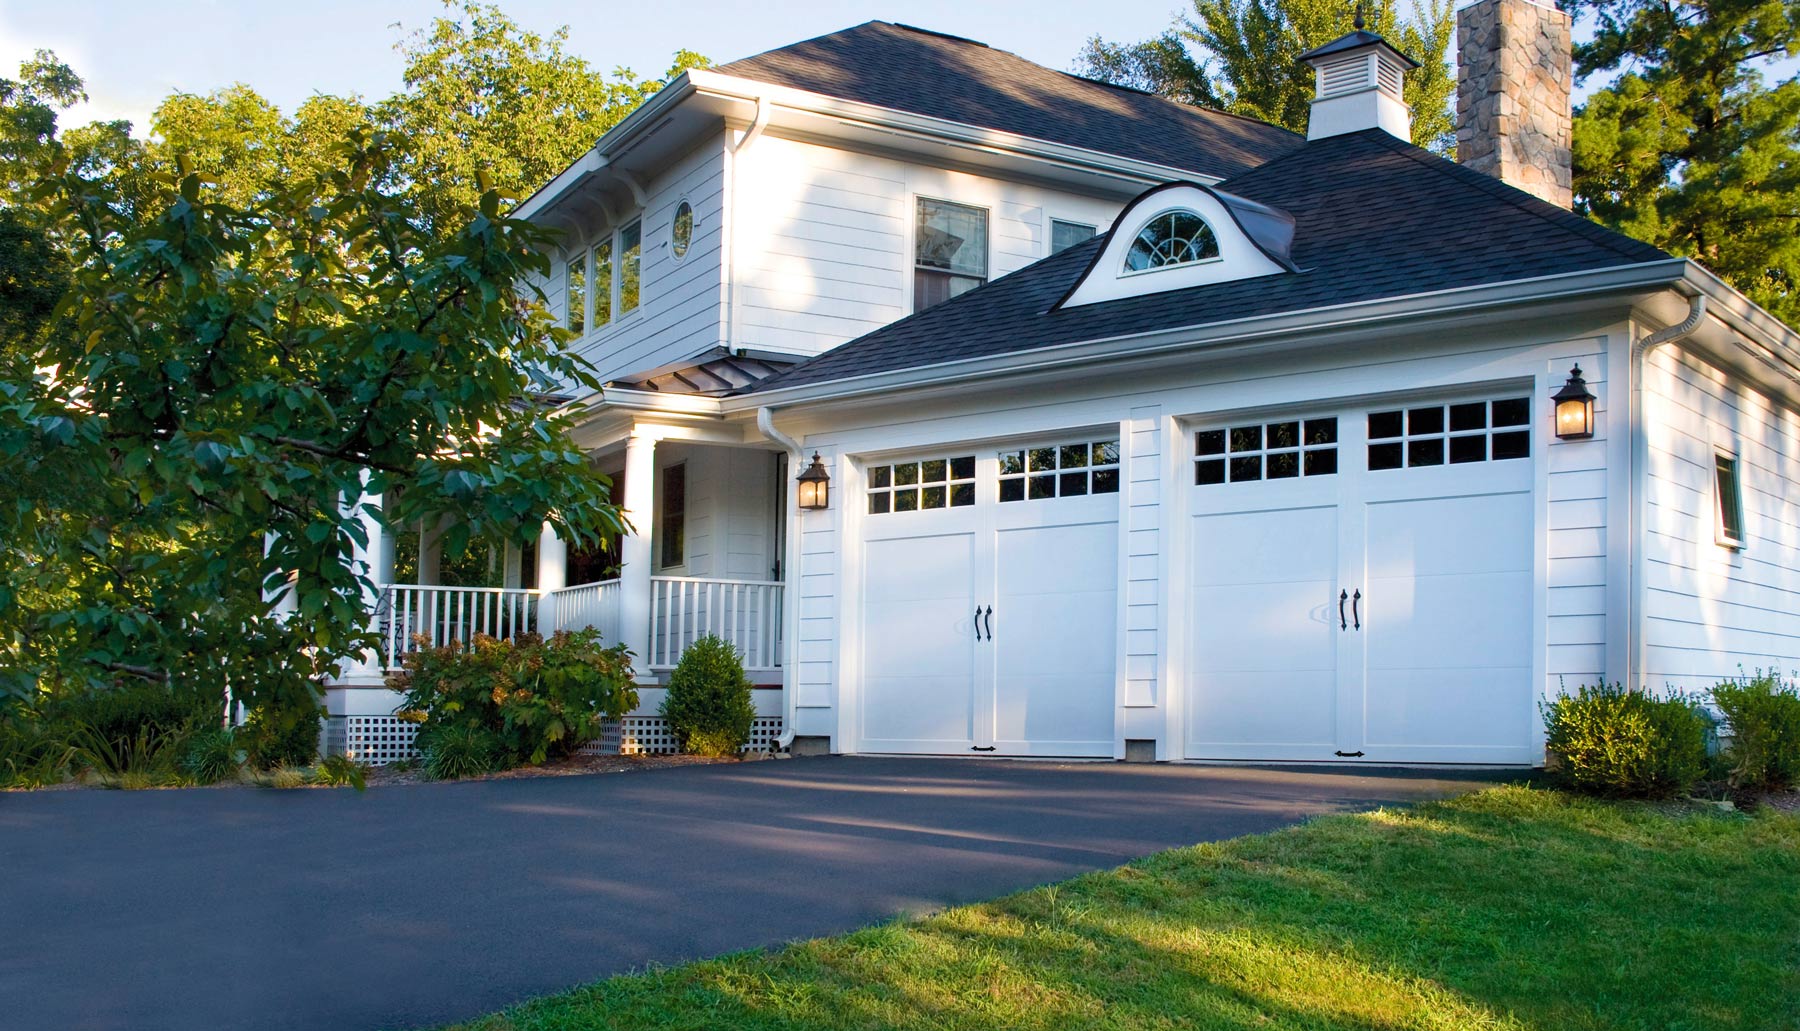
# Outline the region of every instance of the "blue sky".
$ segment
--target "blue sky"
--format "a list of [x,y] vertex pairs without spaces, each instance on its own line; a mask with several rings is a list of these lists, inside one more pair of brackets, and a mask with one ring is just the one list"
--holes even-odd
[[[400,88],[401,63],[393,48],[400,36],[425,25],[443,9],[439,0],[60,0],[0,0],[0,75],[9,76],[35,48],[52,48],[87,80],[91,101],[64,118],[65,125],[101,118],[130,118],[142,135],[149,112],[172,91],[206,92],[243,81],[289,112],[315,91],[381,98]],[[627,65],[648,76],[664,69],[675,50],[686,47],[723,62],[878,17],[978,39],[1051,67],[1068,69],[1085,39],[1096,32],[1116,41],[1147,38],[1165,29],[1186,0],[1121,0],[1105,4],[1067,0],[976,2],[968,0],[892,0],[878,5],[857,0],[792,0],[768,5],[741,0],[685,0],[674,17],[668,2],[587,4],[543,0],[502,0],[502,6],[520,23],[545,34],[567,23],[571,49],[604,70]],[[1793,74],[1796,61],[1781,62],[1779,74]]]

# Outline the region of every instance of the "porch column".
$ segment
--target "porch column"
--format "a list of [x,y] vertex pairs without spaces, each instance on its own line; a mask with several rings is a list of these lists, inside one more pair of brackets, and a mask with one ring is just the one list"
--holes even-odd
[[[555,596],[551,593],[566,587],[567,546],[556,533],[551,523],[543,522],[536,551],[536,589],[538,593],[537,630],[548,637],[556,628]],[[509,557],[513,546],[509,545]]]
[[447,524],[447,517],[440,520],[434,528],[420,524],[420,543],[418,557],[416,582],[420,585],[435,585],[441,582],[442,537]]
[[620,537],[620,638],[635,657],[635,668],[641,674],[648,671],[651,639],[652,549],[656,436],[635,428],[627,440],[625,456],[623,502],[624,514],[632,530]]
[[[377,515],[381,505],[381,494],[362,494],[353,497],[346,494],[344,512],[358,521],[366,538],[364,543],[352,543],[350,566],[353,573],[362,578],[361,603],[372,627],[379,629],[380,605],[383,599],[382,585],[390,581],[392,573],[391,559],[392,549],[383,542],[387,535]],[[351,677],[381,677],[383,670],[384,658],[379,648],[365,650],[345,672]],[[383,563],[385,554],[388,562],[384,577]]]

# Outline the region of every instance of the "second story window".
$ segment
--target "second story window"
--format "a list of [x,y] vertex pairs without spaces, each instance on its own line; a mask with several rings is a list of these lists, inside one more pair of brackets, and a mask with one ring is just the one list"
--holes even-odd
[[1057,253],[1091,239],[1097,233],[1094,226],[1054,218],[1051,222],[1051,254]]
[[613,243],[610,237],[597,245],[592,252],[593,304],[593,323],[596,328],[605,327],[612,319],[613,270]]
[[621,315],[637,310],[640,300],[640,274],[642,243],[642,229],[641,222],[634,221],[620,230],[618,244],[620,284],[618,310]]
[[984,283],[987,277],[988,255],[987,211],[981,208],[920,197],[918,201],[915,245],[914,310],[919,311],[957,296]]
[[565,297],[565,322],[568,329],[575,333],[583,333],[586,328],[587,264],[586,255],[577,255],[568,261],[566,266]]

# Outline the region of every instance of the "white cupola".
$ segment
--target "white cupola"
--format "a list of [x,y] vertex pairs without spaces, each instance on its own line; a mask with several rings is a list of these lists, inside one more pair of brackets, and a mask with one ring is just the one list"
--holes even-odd
[[1363,30],[1359,15],[1355,31],[1301,55],[1301,59],[1313,67],[1316,73],[1316,94],[1309,113],[1308,140],[1314,140],[1378,127],[1401,139],[1411,140],[1411,110],[1403,98],[1404,74],[1419,64],[1394,48],[1380,35]]

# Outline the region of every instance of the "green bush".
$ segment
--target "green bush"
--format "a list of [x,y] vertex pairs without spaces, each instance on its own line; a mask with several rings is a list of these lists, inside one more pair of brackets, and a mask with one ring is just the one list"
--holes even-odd
[[503,744],[496,735],[483,727],[458,724],[436,728],[421,748],[421,757],[426,774],[433,779],[455,779],[483,774],[506,766]]
[[315,781],[320,784],[330,786],[350,786],[361,792],[366,786],[367,767],[347,755],[341,753],[328,755],[320,761],[315,772]]
[[660,710],[670,726],[682,750],[696,754],[721,757],[737,756],[748,742],[755,713],[750,684],[735,648],[715,634],[696,639],[685,651],[669,677],[667,694]]
[[1706,773],[1709,720],[1702,708],[1685,695],[1676,694],[1663,698],[1626,690],[1616,684],[1583,687],[1544,706],[1550,771],[1568,787],[1591,794],[1615,797],[1667,797],[1684,794]]
[[[603,647],[597,630],[560,631],[547,641],[533,634],[505,642],[478,635],[468,650],[457,646],[418,649],[405,657],[403,670],[389,678],[389,686],[407,695],[398,715],[419,724],[417,743],[433,776],[489,752],[485,769],[540,763],[553,755],[567,755],[600,734],[603,721],[629,713],[639,703],[628,654],[623,646]],[[466,757],[438,760],[436,769],[429,757],[434,754]]]
[[79,731],[89,744],[109,753],[129,753],[138,747],[145,738],[161,740],[184,736],[191,727],[220,720],[221,704],[218,699],[198,696],[194,693],[157,684],[135,684],[123,686],[77,690],[49,695],[38,708],[38,717],[47,729],[73,737]]
[[246,760],[246,753],[237,741],[236,734],[229,728],[214,726],[196,730],[187,739],[180,761],[180,769],[193,783],[201,785],[214,784],[235,777]]
[[1723,755],[1733,787],[1764,791],[1784,790],[1800,785],[1800,693],[1792,682],[1783,682],[1777,674],[1759,672],[1756,676],[1722,682],[1713,689],[1712,699],[1724,716],[1732,737]]
[[0,700],[0,787],[34,788],[65,780],[75,755],[66,735],[47,725],[38,714],[22,703],[9,704]]
[[282,767],[310,766],[318,761],[323,708],[315,704],[291,704],[261,707],[251,711],[237,733],[250,765],[260,770],[271,770]]

